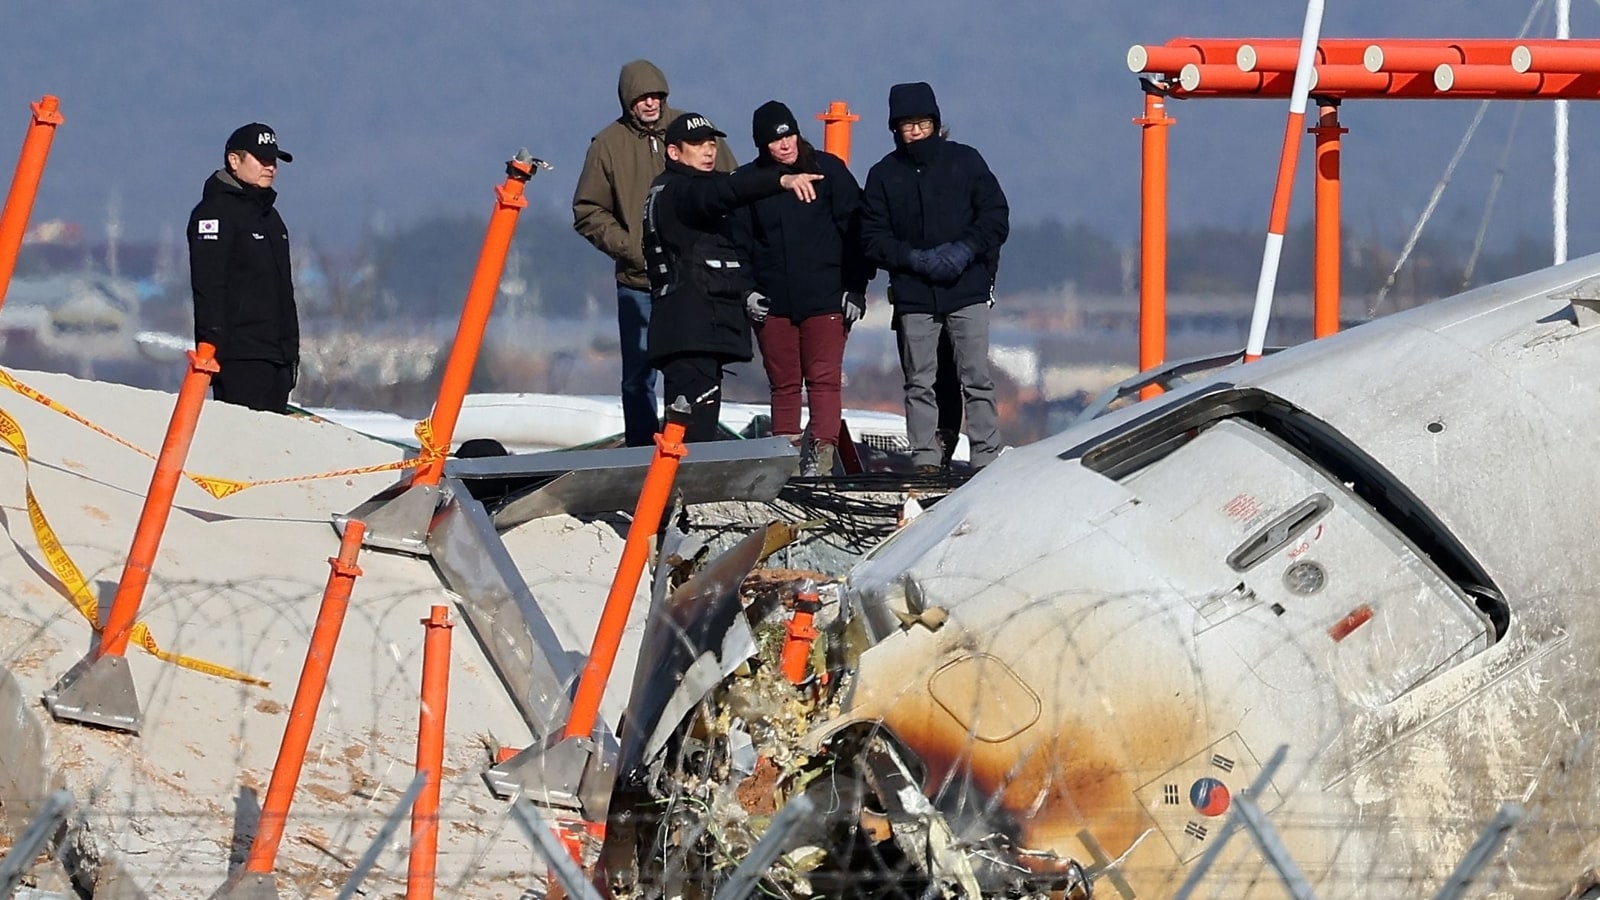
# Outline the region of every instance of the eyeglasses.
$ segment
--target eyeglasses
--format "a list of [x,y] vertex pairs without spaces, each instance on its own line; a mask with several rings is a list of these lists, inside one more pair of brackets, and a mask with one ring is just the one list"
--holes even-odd
[[897,126],[898,130],[902,132],[931,130],[934,126],[934,121],[932,118],[925,117],[921,118],[906,119],[899,122]]

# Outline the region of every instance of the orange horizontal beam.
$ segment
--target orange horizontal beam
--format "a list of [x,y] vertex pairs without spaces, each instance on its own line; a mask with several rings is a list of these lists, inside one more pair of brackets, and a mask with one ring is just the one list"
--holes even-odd
[[1183,67],[1176,82],[1183,92],[1205,91],[1226,93],[1239,96],[1249,96],[1265,92],[1275,95],[1288,96],[1293,80],[1293,72],[1243,72],[1236,65],[1218,64],[1200,65],[1190,64]]
[[1504,66],[1459,65],[1455,66],[1440,66],[1434,74],[1434,82],[1441,92],[1490,92],[1503,95],[1530,96],[1552,99],[1600,99],[1600,76],[1567,72],[1539,73],[1521,73]]
[[[1236,65],[1243,71],[1293,71],[1298,63],[1298,42],[1291,42],[1287,45],[1263,45],[1252,42],[1240,45],[1235,59]],[[1350,41],[1332,42],[1319,42],[1316,62],[1317,66],[1332,65],[1361,65],[1365,48],[1360,42]]]
[[1511,55],[1511,67],[1519,73],[1534,72],[1548,73],[1565,72],[1587,74],[1600,74],[1600,42],[1584,41],[1575,43],[1581,46],[1549,46],[1521,44],[1514,48]]
[[[1317,96],[1345,99],[1539,99],[1600,100],[1600,75],[1582,75],[1575,73],[1521,74],[1503,66],[1470,66],[1440,67],[1436,73],[1371,73],[1358,66],[1322,66],[1317,68],[1311,92]],[[1235,65],[1190,65],[1185,67],[1176,81],[1175,96],[1186,98],[1288,98],[1292,87],[1293,72],[1240,72]]]

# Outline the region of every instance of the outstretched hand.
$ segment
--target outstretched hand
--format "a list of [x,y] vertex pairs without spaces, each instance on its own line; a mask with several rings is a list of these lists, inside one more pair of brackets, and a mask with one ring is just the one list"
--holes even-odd
[[780,180],[780,185],[803,202],[809,203],[816,199],[816,190],[813,183],[822,180],[825,176],[821,174],[811,173],[794,173],[783,175]]

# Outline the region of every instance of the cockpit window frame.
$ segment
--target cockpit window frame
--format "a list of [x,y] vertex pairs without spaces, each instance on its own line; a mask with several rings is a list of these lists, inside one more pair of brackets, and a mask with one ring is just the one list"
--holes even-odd
[[1338,429],[1282,398],[1264,390],[1225,383],[1128,421],[1110,432],[1058,454],[1059,459],[1079,461],[1085,468],[1119,482],[1181,448],[1203,431],[1224,420],[1237,419],[1263,430],[1334,482],[1342,484],[1475,605],[1492,626],[1493,640],[1498,641],[1509,629],[1510,607],[1481,564],[1443,523],[1409,488]]

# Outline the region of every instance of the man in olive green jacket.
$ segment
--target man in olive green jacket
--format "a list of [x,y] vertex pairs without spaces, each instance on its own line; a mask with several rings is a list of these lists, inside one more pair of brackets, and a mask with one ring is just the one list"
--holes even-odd
[[[622,364],[621,394],[627,445],[650,446],[659,427],[655,394],[655,372],[649,362],[645,344],[652,307],[642,245],[642,215],[649,186],[665,167],[664,128],[681,113],[664,105],[669,90],[665,75],[650,61],[639,59],[622,66],[617,91],[623,114],[593,137],[573,198],[574,227],[584,238],[615,260]],[[719,137],[716,171],[730,172],[737,166],[732,153]]]

